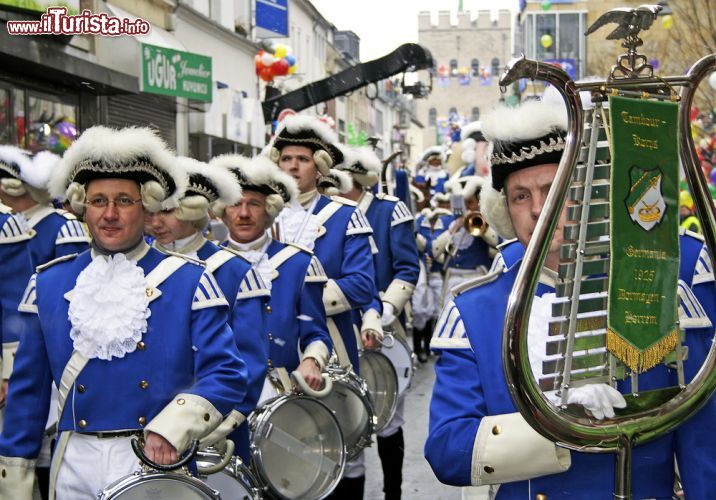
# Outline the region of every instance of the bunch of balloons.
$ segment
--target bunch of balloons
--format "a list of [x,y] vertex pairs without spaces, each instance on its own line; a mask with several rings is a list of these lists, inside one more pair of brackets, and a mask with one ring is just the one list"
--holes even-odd
[[264,82],[271,82],[277,76],[283,76],[292,75],[296,70],[296,58],[291,53],[291,47],[281,44],[275,45],[273,54],[261,49],[255,57],[255,65],[256,73]]

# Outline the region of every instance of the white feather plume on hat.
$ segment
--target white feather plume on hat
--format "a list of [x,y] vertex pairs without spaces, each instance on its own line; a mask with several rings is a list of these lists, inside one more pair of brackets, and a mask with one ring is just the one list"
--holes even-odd
[[205,163],[189,157],[178,156],[176,159],[177,165],[185,171],[189,177],[189,181],[186,191],[180,195],[180,208],[185,208],[187,197],[191,198],[197,196],[203,197],[208,201],[206,206],[219,216],[223,215],[224,207],[235,205],[241,199],[242,191],[237,178],[224,168],[212,167]]
[[379,182],[383,167],[381,161],[372,149],[366,146],[354,147],[342,146],[341,149],[345,158],[342,163],[335,167],[339,170],[347,172],[363,187],[371,187]]
[[[141,184],[143,203],[150,211],[177,208],[179,195],[185,191],[188,180],[187,174],[175,165],[175,158],[164,142],[153,129],[142,127],[129,127],[121,129],[115,129],[102,126],[95,126],[84,131],[76,141],[68,148],[60,162],[51,174],[48,186],[51,196],[64,200],[68,195],[68,190],[74,183],[83,186],[89,181],[98,178],[123,178],[136,180]],[[74,196],[81,195],[79,187],[72,187]]]
[[531,100],[524,102],[516,108],[503,105],[495,108],[484,116],[481,122],[486,138],[493,142],[511,142],[527,140],[544,136],[556,128],[567,129],[567,111],[564,103]]
[[446,163],[445,162],[447,158],[447,154],[445,150],[442,146],[433,146],[426,149],[421,156],[420,163],[425,163],[432,156],[439,156],[442,163]]
[[454,176],[445,183],[445,189],[454,194],[460,195],[466,199],[473,197],[485,184],[485,178],[475,175],[470,176],[458,177]]
[[23,181],[38,189],[46,189],[52,172],[61,160],[61,157],[49,151],[40,151],[33,157],[31,168],[22,170],[21,177]]
[[326,196],[335,196],[347,193],[353,189],[353,178],[349,172],[335,168],[330,170],[329,174],[321,177],[318,182],[319,187],[323,189]]

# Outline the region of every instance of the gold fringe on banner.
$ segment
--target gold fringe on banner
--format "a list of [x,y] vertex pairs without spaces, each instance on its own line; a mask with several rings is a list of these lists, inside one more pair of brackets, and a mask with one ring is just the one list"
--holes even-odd
[[677,347],[679,340],[679,333],[678,328],[675,328],[664,337],[654,344],[644,350],[638,349],[610,328],[607,328],[607,348],[612,354],[623,362],[632,370],[638,373],[641,373],[655,366]]

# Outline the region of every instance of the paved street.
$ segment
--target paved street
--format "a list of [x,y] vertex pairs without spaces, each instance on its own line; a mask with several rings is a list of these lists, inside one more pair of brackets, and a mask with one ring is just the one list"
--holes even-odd
[[[423,455],[423,447],[428,433],[429,405],[434,379],[434,360],[432,356],[427,364],[419,364],[412,386],[408,393],[405,408],[406,423],[404,427],[404,431],[406,442],[405,459],[403,469],[403,499],[457,500],[461,499],[461,489],[444,485],[437,480]],[[367,477],[365,495],[365,500],[377,500],[383,498],[382,485],[382,474],[376,446],[366,449]],[[477,499],[483,497],[470,497]]]

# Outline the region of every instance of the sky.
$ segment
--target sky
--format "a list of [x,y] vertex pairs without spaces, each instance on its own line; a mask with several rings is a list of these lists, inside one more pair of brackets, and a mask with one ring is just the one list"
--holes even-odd
[[418,13],[422,11],[431,11],[434,23],[437,19],[437,11],[448,10],[456,15],[459,3],[463,3],[463,10],[472,12],[472,17],[476,17],[478,10],[507,8],[516,11],[519,0],[455,0],[310,0],[328,21],[335,25],[338,30],[349,30],[355,32],[360,38],[360,59],[365,62],[384,56],[404,43],[417,42],[418,33],[417,29]]

